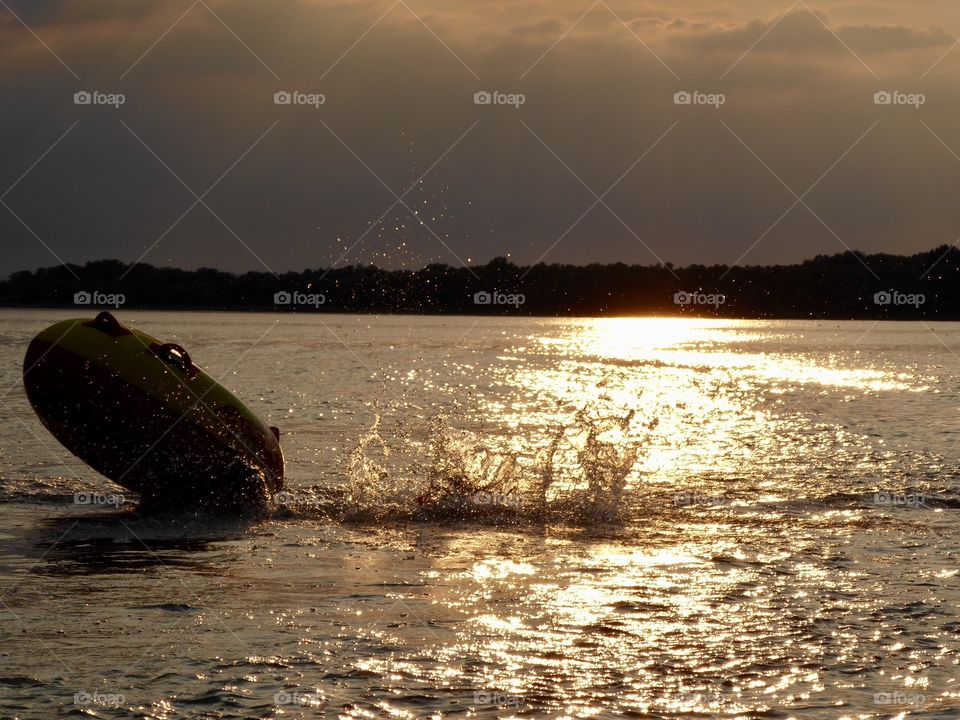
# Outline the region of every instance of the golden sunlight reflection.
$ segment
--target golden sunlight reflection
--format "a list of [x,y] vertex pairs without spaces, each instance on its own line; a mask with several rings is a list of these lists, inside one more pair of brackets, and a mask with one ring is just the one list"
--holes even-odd
[[535,567],[528,563],[519,563],[504,559],[495,560],[491,559],[476,563],[473,567],[471,573],[474,579],[480,580],[487,579],[503,579],[513,574],[528,575],[535,573]]
[[[107,659],[111,668],[137,661],[136,677],[182,675],[184,692],[168,701],[131,694],[132,710],[159,720],[211,709],[210,699],[250,716],[369,718],[591,718],[880,717],[875,695],[927,699],[916,717],[956,715],[957,587],[957,425],[960,325],[941,343],[926,330],[891,322],[858,348],[864,324],[748,322],[683,319],[574,320],[506,317],[484,320],[465,335],[462,319],[411,326],[391,318],[345,347],[297,329],[279,347],[289,364],[252,352],[264,379],[289,374],[292,385],[324,365],[324,388],[261,395],[270,419],[283,418],[285,451],[289,449],[288,501],[265,517],[236,519],[190,513],[171,526],[165,516],[121,510],[117,517],[68,501],[87,488],[25,459],[23,479],[7,485],[12,524],[23,528],[6,584],[33,577],[11,606],[38,635],[26,633],[7,694],[37,695],[38,678],[52,679],[42,710],[69,700],[42,640],[67,627],[66,645],[84,641],[57,618],[90,616],[86,626],[120,624],[130,645]],[[87,588],[107,564],[113,564],[114,609],[92,603],[85,590],[45,602],[44,587]],[[94,651],[81,679],[110,693],[111,688]],[[236,342],[231,328],[217,326],[212,354],[228,356]],[[155,628],[166,628],[162,643],[144,657],[141,647]],[[169,598],[150,595],[168,572],[176,575]],[[358,352],[369,367],[386,365],[385,380],[357,363]],[[149,625],[142,633],[122,624],[131,616]]]
[[[762,335],[755,330],[758,322],[742,320],[710,320],[687,318],[612,318],[592,320],[564,338],[544,338],[540,341],[546,346],[553,346],[609,361],[657,363],[705,372],[713,370],[735,371],[743,378],[777,379],[787,383],[817,384],[849,387],[875,391],[893,389],[921,391],[928,388],[911,383],[912,376],[908,374],[840,367],[814,363],[800,355],[750,351],[751,346],[770,334],[769,329]],[[838,352],[856,347],[852,341],[838,343]]]
[[[820,594],[788,589],[793,585],[819,588],[823,592],[846,590],[815,563],[800,563],[791,577],[781,577],[768,571],[803,548],[749,550],[750,540],[726,524],[676,528],[677,541],[660,547],[639,547],[608,541],[583,547],[558,547],[552,557],[553,569],[533,568],[526,562],[501,557],[477,561],[459,575],[474,587],[468,595],[445,599],[469,616],[470,635],[446,657],[452,662],[469,648],[481,648],[487,668],[485,686],[521,699],[539,692],[530,668],[566,678],[569,701],[559,704],[555,717],[595,717],[588,691],[610,681],[622,684],[622,701],[645,713],[672,712],[706,715],[746,708],[745,695],[805,698],[824,690],[823,677],[816,667],[819,648],[811,643],[795,651],[807,661],[769,670],[758,671],[764,653],[775,655],[783,649],[775,642],[767,643],[786,622],[788,642],[792,642],[790,628],[803,619],[785,618],[781,609],[770,604],[771,593],[789,592],[797,608],[815,607]],[[670,647],[676,682],[664,683],[661,661],[644,653],[650,647]],[[720,671],[735,679],[723,691],[703,685],[701,676]],[[499,605],[508,596],[517,601]]]
[[[813,415],[782,412],[786,399],[802,393],[812,401],[829,393],[845,392],[844,401],[884,393],[927,391],[927,379],[888,367],[858,352],[856,328],[840,330],[833,326],[781,326],[753,321],[680,318],[616,318],[579,320],[546,327],[534,345],[549,362],[522,362],[507,365],[505,381],[524,389],[524,395],[509,403],[492,399],[485,412],[511,427],[574,428],[570,416],[582,411],[587,418],[623,417],[629,410],[635,414],[627,439],[643,447],[630,482],[636,482],[641,474],[672,485],[707,473],[717,477],[739,476],[756,467],[755,477],[770,476],[775,465],[795,467],[825,442],[847,450],[857,439],[839,425],[827,436],[819,430]],[[614,446],[625,447],[619,428],[609,427],[604,438]],[[770,338],[776,338],[776,352],[770,352]]]

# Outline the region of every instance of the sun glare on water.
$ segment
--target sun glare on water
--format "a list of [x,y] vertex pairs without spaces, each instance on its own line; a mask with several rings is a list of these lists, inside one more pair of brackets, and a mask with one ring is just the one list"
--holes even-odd
[[[637,420],[621,441],[644,443],[636,471],[655,476],[655,481],[675,484],[707,471],[717,476],[736,476],[784,449],[776,439],[785,432],[813,435],[808,418],[777,416],[783,396],[802,392],[811,396],[839,390],[856,395],[894,391],[921,392],[927,388],[913,376],[864,363],[853,341],[832,327],[814,328],[804,333],[752,321],[685,318],[612,318],[571,321],[559,334],[554,328],[539,338],[539,353],[555,361],[516,367],[518,386],[526,389],[529,401],[490,409],[507,423],[519,426],[533,422],[543,428],[569,422],[570,414],[583,409],[600,416],[619,416],[634,411]],[[805,343],[824,341],[833,338],[835,350],[813,354],[805,351]],[[620,443],[615,427],[604,437]],[[779,351],[770,352],[770,339],[778,340]],[[652,434],[646,430],[647,421],[657,420]]]

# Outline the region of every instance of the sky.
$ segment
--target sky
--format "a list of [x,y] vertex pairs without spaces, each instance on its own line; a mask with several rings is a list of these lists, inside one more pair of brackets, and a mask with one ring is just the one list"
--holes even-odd
[[0,4],[0,277],[18,270],[106,258],[180,267],[273,272],[366,263],[392,268],[483,263],[502,255],[517,263],[786,264],[844,250],[913,254],[960,239],[960,46],[960,4],[946,0],[870,0],[806,2],[616,1],[276,0],[3,0]]

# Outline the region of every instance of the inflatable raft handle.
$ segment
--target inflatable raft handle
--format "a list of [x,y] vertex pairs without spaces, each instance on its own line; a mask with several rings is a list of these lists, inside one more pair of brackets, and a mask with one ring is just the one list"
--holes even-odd
[[191,378],[196,376],[198,370],[192,361],[187,351],[180,345],[173,343],[167,343],[157,346],[155,345],[150,348],[159,358],[179,368]]
[[93,327],[106,333],[115,339],[122,336],[132,334],[127,328],[123,327],[117,319],[110,313],[106,311],[101,311],[92,322],[85,323],[86,326]]

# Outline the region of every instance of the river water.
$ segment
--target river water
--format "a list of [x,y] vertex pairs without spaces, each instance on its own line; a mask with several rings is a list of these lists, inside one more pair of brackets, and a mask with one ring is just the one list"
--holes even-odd
[[960,565],[960,447],[960,324],[664,319],[563,319],[124,312],[119,320],[188,349],[192,357],[283,433],[288,485],[266,516],[240,520],[197,513],[143,515],[134,495],[98,476],[60,447],[34,416],[19,381],[23,354],[32,335],[70,312],[4,310],[0,320],[0,717],[205,718],[332,717],[716,718],[952,718],[960,714]]

